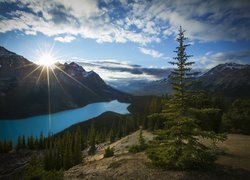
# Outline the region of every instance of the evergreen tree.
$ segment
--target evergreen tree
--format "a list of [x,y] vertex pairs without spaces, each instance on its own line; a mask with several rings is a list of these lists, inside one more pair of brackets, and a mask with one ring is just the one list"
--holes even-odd
[[43,170],[42,169],[39,165],[41,163],[39,163],[40,161],[37,155],[38,154],[32,154],[32,155],[30,159],[29,163],[27,167],[26,172],[24,179],[42,179],[43,174]]
[[50,170],[50,161],[49,157],[50,159],[49,154],[49,150],[47,145],[46,147],[43,161],[44,165],[44,169],[46,170]]
[[114,148],[111,148],[109,147],[105,149],[104,158],[106,158],[114,156]]
[[94,128],[94,126],[92,123],[90,132],[89,137],[89,144],[90,148],[88,153],[90,154],[94,154],[96,150],[96,145],[95,147],[96,143],[96,132]]
[[27,144],[29,149],[33,150],[34,148],[34,146],[35,140],[33,135],[31,135],[28,139],[28,144]]
[[3,143],[0,139],[0,153],[3,153]]
[[36,136],[34,144],[34,148],[37,149],[39,148],[39,141],[37,137]]
[[139,138],[139,144],[141,148],[141,149],[145,149],[147,145],[146,144],[145,140],[142,134],[142,129],[140,129]]
[[224,113],[222,119],[222,130],[227,131],[246,134],[250,135],[250,100],[248,99],[236,99],[232,104],[227,113]]
[[39,143],[39,147],[40,149],[44,149],[45,147],[43,146],[45,146],[44,142],[45,144],[45,138],[43,134],[43,132],[40,133]]
[[113,143],[115,140],[115,135],[113,129],[111,129],[109,135],[110,139],[109,137],[110,143]]
[[22,148],[26,148],[26,144],[25,137],[23,134],[22,139]]
[[80,163],[82,159],[81,154],[81,130],[79,126],[78,126],[75,134],[74,141],[74,145],[73,158],[74,164],[76,164]]
[[147,152],[149,157],[155,165],[170,168],[177,169],[200,168],[208,165],[212,165],[215,159],[210,147],[205,145],[200,142],[200,138],[206,138],[214,140],[214,141],[223,139],[223,137],[215,134],[216,133],[201,130],[198,124],[199,120],[194,118],[196,113],[205,112],[212,109],[200,109],[192,107],[191,103],[198,93],[190,90],[194,83],[193,76],[197,74],[196,72],[192,72],[191,66],[195,63],[188,60],[191,56],[186,54],[186,49],[189,45],[184,43],[185,39],[184,32],[180,26],[177,42],[180,44],[176,49],[177,56],[171,64],[177,67],[171,72],[172,87],[174,91],[173,95],[170,98],[165,104],[165,108],[160,112],[149,117],[164,119],[165,126],[163,130],[158,131],[158,135],[151,145]]
[[72,141],[69,133],[68,131],[64,137],[64,141],[65,143],[64,147],[63,162],[63,166],[65,170],[70,168],[71,166],[72,168]]
[[18,137],[18,141],[16,146],[16,150],[18,150],[22,148],[22,136],[20,134]]
[[129,151],[129,152],[134,153],[136,153],[144,151],[147,147],[147,145],[144,138],[142,134],[142,129],[141,127],[139,134],[139,144],[137,144],[130,146]]

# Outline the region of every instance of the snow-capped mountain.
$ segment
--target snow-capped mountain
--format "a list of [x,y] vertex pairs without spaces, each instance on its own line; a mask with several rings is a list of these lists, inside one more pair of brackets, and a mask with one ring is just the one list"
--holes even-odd
[[210,70],[204,74],[198,79],[200,79],[202,83],[202,87],[213,92],[219,92],[225,95],[226,96],[250,96],[250,65],[246,64],[245,65],[241,64],[231,63],[224,63],[226,64],[222,64],[218,65]]
[[230,70],[234,71],[232,70],[240,70],[245,69],[250,67],[250,65],[243,64],[231,63],[226,63],[224,64],[220,64],[210,70],[206,73],[203,75],[206,76],[213,75],[214,73],[217,74],[215,73],[220,73],[224,71]]

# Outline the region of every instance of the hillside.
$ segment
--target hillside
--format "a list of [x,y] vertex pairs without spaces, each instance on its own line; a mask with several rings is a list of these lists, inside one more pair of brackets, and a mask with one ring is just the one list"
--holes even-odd
[[[220,155],[215,168],[208,171],[176,171],[164,170],[155,168],[150,165],[150,161],[144,153],[138,153],[136,154],[128,153],[128,147],[138,143],[139,131],[136,132],[117,141],[111,144],[99,144],[96,155],[92,156],[86,156],[81,164],[73,167],[64,173],[64,178],[67,179],[250,179],[250,144],[248,143],[250,140],[249,136],[230,134],[228,140],[219,145],[220,149],[225,152],[221,155]],[[115,148],[115,156],[108,158],[103,158],[104,149],[109,146]],[[147,141],[152,139],[153,135],[147,131],[143,131],[143,136]],[[85,151],[82,155],[86,155]]]

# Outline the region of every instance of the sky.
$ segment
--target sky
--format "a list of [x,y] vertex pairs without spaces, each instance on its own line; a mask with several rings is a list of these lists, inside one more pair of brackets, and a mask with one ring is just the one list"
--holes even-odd
[[[187,50],[188,54],[194,55],[191,60],[196,62],[195,67],[208,69],[222,63],[230,62],[241,63],[241,64],[250,63],[250,0],[244,0],[158,0],[68,0],[0,0],[0,45],[34,62],[38,61],[41,55],[50,52],[57,60],[64,61],[75,61],[90,64],[111,66],[139,67],[148,69],[153,68],[162,68],[171,67],[168,63],[175,55],[174,51],[177,44],[175,40],[180,26],[187,31],[185,33],[188,38],[187,43],[192,44]],[[87,67],[91,69],[92,65]]]

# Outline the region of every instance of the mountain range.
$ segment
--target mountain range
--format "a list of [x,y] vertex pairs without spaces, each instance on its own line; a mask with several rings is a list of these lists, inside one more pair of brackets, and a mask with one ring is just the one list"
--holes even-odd
[[[194,69],[194,71],[202,72],[197,76],[193,78],[200,82],[192,88],[199,89],[203,89],[212,93],[219,94],[223,94],[223,96],[232,97],[250,97],[250,65],[246,64],[227,63],[223,64],[220,64],[211,69],[207,70],[203,70],[199,69],[199,70]],[[135,95],[152,95],[161,96],[167,94],[171,94],[172,92],[170,76],[171,69],[166,69],[166,78],[159,77],[159,80],[135,80],[127,81],[126,84],[114,84],[115,87],[120,90],[125,90],[125,92]]]
[[51,113],[83,106],[93,102],[108,101],[116,99],[122,101],[126,101],[129,99],[129,95],[119,91],[106,84],[100,77],[98,74],[93,71],[87,71],[81,66],[73,62],[64,64],[58,63],[51,67],[40,66],[28,60],[21,56],[9,51],[1,46],[0,49],[0,119],[19,118],[41,114]]
[[[126,81],[125,83],[116,81],[116,85],[108,82],[108,85],[95,71],[87,71],[80,65],[74,62],[66,63],[62,64],[58,63],[51,67],[40,66],[28,60],[21,56],[9,51],[2,47],[0,49],[0,119],[25,117],[33,115],[51,113],[83,106],[93,102],[106,101],[117,99],[121,101],[129,102],[132,96],[128,94],[137,95],[155,95],[159,96],[172,93],[171,82],[168,76],[162,79],[162,77],[155,81],[135,80]],[[200,81],[198,88],[204,89],[216,94],[222,94],[229,97],[250,97],[250,65],[244,64],[227,63],[218,65],[202,74],[194,78]],[[167,69],[166,75],[170,75],[171,69]]]

